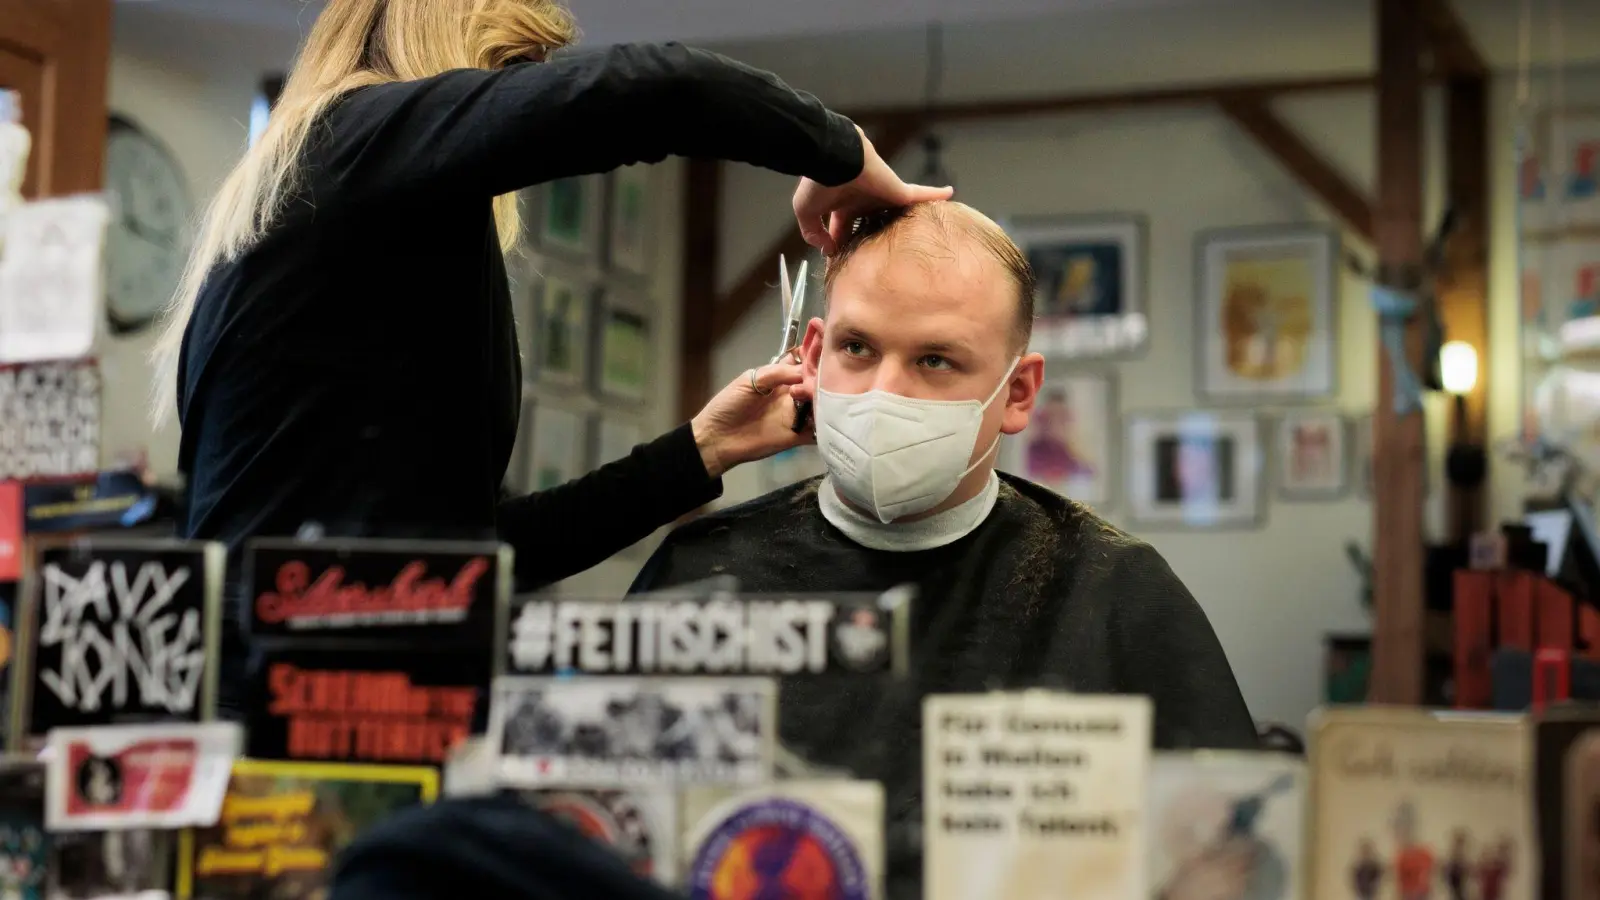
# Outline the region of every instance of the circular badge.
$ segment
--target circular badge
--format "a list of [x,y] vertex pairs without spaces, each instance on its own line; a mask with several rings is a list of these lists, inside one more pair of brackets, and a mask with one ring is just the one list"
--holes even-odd
[[795,800],[774,798],[741,804],[723,816],[697,848],[688,877],[689,895],[697,900],[752,900],[772,896],[816,898],[831,900],[869,900],[869,886],[863,860],[853,841],[844,831],[815,808]]

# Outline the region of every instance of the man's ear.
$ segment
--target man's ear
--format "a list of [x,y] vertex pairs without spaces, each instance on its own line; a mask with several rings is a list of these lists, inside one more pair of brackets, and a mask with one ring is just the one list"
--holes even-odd
[[805,334],[800,347],[803,375],[803,382],[791,389],[791,394],[799,400],[814,400],[825,329],[824,319],[814,318],[808,322]]
[[1000,430],[1006,434],[1018,434],[1026,428],[1044,378],[1044,357],[1037,353],[1029,353],[1022,357],[1011,377],[1007,388],[1006,405]]

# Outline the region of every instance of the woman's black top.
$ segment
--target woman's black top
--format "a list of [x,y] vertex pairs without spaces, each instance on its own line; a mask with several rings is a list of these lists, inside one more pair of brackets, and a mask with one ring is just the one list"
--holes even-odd
[[495,71],[458,70],[420,81],[369,87],[350,94],[314,126],[297,190],[261,242],[210,272],[185,335],[179,376],[180,464],[191,485],[185,536],[238,544],[252,535],[293,535],[311,521],[330,535],[503,539],[517,548],[518,582],[542,584],[582,571],[721,493],[720,481],[709,478],[686,425],[567,486],[501,502],[500,488],[518,428],[522,374],[507,277],[490,200],[536,183],[680,155],[739,161],[836,186],[855,178],[864,161],[854,124],[770,75],[706,52],[675,45],[635,45]]

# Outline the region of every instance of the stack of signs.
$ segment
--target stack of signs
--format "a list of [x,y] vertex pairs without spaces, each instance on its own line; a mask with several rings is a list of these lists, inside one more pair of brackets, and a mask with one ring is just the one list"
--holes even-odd
[[225,550],[220,544],[165,541],[96,541],[38,544],[25,577],[13,687],[10,741],[13,749],[37,748],[52,729],[147,723],[197,723],[214,717],[217,688],[216,668]]
[[1151,896],[1167,899],[1197,895],[1251,898],[1255,900],[1295,900],[1302,896],[1305,799],[1305,767],[1298,758],[1277,754],[1209,752],[1160,752],[1152,759],[1148,793],[1149,818],[1147,832]]
[[924,889],[927,900],[966,900],[977,897],[1048,900],[1070,895],[1075,900],[1118,900],[1146,896],[1145,797],[1150,757],[1152,714],[1149,698],[1029,692],[934,696],[925,699],[923,711],[924,785]]
[[1311,817],[1308,844],[1311,849],[1308,898],[1322,900],[1383,896],[1428,897],[1440,882],[1454,895],[1506,900],[1530,900],[1537,895],[1539,860],[1533,837],[1529,731],[1521,717],[1478,714],[1445,714],[1405,708],[1337,708],[1321,713],[1313,724],[1310,763]]
[[236,762],[218,822],[213,826],[182,833],[178,858],[177,896],[182,900],[249,900],[264,897],[297,900],[327,897],[327,875],[334,856],[360,834],[394,812],[435,799],[439,776],[434,768],[275,762],[243,760]]
[[260,695],[250,702],[247,755],[254,758],[401,765],[441,765],[482,719],[495,667],[496,628],[511,588],[511,550],[495,544],[347,540],[309,541],[253,541],[247,549],[251,631],[261,649]]
[[1541,897],[1562,897],[1600,900],[1600,707],[1576,704],[1546,708],[1537,714],[1532,722],[1534,751],[1534,791],[1538,812],[1537,826],[1541,859]]

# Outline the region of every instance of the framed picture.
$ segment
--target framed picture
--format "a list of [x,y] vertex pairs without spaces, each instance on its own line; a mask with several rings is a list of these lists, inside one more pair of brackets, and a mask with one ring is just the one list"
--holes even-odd
[[649,315],[638,308],[608,299],[601,307],[598,373],[598,388],[601,394],[611,398],[640,403],[647,398],[652,378],[652,329]]
[[1257,526],[1263,518],[1263,458],[1258,419],[1248,412],[1197,411],[1165,414],[1144,413],[1128,416],[1126,441],[1127,479],[1132,519],[1136,524],[1155,527],[1202,528],[1236,528]]
[[540,217],[540,245],[545,250],[586,259],[594,256],[599,232],[603,186],[603,181],[593,175],[557,180],[542,186],[542,213]]
[[541,491],[556,487],[581,476],[587,471],[585,453],[588,444],[584,417],[574,410],[547,402],[535,403],[532,418],[531,449],[528,479],[531,491]]
[[612,268],[625,273],[642,277],[651,274],[653,249],[655,194],[653,187],[655,171],[648,166],[634,165],[616,170],[611,176],[610,205],[608,220],[608,259]]
[[1114,492],[1111,468],[1113,457],[1115,402],[1112,377],[1109,373],[1067,372],[1052,374],[1048,371],[1026,430],[1003,439],[1000,466],[1008,472],[1054,490],[1062,496],[1099,508],[1109,505]]
[[503,481],[504,488],[514,495],[523,495],[533,491],[532,470],[532,455],[534,416],[534,401],[525,394],[522,400],[517,433]]
[[1209,401],[1310,400],[1331,397],[1336,390],[1338,261],[1340,257],[1338,233],[1326,227],[1297,227],[1211,231],[1198,237],[1196,253],[1199,284],[1196,331],[1199,396]]
[[526,258],[514,254],[508,256],[507,263],[515,328],[524,382],[533,381],[539,355],[540,294],[542,293],[543,279],[534,271]]
[[1519,161],[1518,217],[1522,231],[1538,237],[1559,236],[1573,226],[1580,229],[1600,225],[1600,108],[1574,108],[1562,112],[1546,111],[1536,122],[1532,141]]
[[1119,355],[1143,348],[1148,336],[1145,285],[1145,228],[1143,219],[1126,214],[1080,218],[1016,219],[1007,228],[1026,255],[1038,278],[1035,306],[1036,321],[1030,348],[1051,358],[1071,359]]
[[595,463],[596,467],[625,458],[631,454],[634,448],[643,442],[642,430],[637,422],[602,416],[597,418]]
[[1343,495],[1348,486],[1348,447],[1346,421],[1336,412],[1320,411],[1289,412],[1278,421],[1276,446],[1279,478],[1279,494],[1286,499],[1332,499]]
[[587,369],[587,355],[590,342],[590,319],[594,290],[578,282],[559,275],[546,275],[538,294],[537,336],[535,347],[540,382],[569,385],[582,383]]

